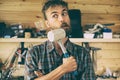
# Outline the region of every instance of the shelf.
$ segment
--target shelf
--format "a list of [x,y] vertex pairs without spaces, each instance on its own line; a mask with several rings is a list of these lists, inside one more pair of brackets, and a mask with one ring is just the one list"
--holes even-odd
[[120,39],[82,39],[84,38],[80,39],[76,39],[75,38],[71,39],[71,41],[76,42],[120,42]]
[[0,38],[0,42],[43,42],[47,40],[47,38],[28,38],[30,39],[24,38]]
[[[46,38],[31,38],[27,39],[23,38],[0,38],[0,42],[44,42],[48,39]],[[71,38],[69,39],[73,42],[120,42],[120,39],[90,39],[76,38]]]

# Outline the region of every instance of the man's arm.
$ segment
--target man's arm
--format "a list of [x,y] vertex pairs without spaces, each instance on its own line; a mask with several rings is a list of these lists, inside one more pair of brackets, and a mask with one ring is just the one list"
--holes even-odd
[[62,67],[62,65],[60,66],[51,72],[45,75],[40,76],[34,80],[59,80],[59,78],[63,76],[65,73]]
[[47,74],[37,78],[34,80],[59,80],[65,73],[73,71],[77,69],[77,66],[76,61],[72,56],[68,58],[64,58],[63,60],[63,64],[58,67],[54,70]]
[[[26,73],[25,78],[28,80],[34,80],[32,79],[37,80],[57,80],[61,78],[65,73],[70,72],[76,70],[77,66],[76,60],[72,57],[72,56],[68,58],[64,58],[63,60],[63,64],[58,67],[49,73],[45,75],[43,75],[43,73],[39,71],[38,73],[40,74],[36,74],[36,73],[35,69],[38,68],[38,64],[34,64],[37,63],[36,55],[33,55],[33,52],[32,54],[28,52],[28,54],[26,56],[26,61],[25,65],[26,69],[25,68],[26,72],[25,70]],[[32,52],[31,50],[30,52]]]

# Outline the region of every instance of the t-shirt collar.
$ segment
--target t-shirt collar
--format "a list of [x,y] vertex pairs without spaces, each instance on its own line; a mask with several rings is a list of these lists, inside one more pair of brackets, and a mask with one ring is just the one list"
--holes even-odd
[[[55,49],[54,43],[49,41],[47,41],[47,52],[49,53]],[[66,50],[69,50],[67,51],[72,52],[73,49],[72,44],[69,39],[68,39],[65,44]]]

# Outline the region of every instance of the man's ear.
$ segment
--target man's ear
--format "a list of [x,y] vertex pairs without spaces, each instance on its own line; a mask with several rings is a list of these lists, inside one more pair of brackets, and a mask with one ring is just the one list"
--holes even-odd
[[49,28],[50,28],[49,22],[46,20],[45,19],[45,23],[48,29]]
[[47,29],[48,31],[52,30],[52,28],[47,20],[45,20],[45,25],[46,23]]

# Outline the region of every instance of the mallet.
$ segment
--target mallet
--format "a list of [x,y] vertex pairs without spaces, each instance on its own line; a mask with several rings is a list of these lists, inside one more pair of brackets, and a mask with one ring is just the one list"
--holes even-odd
[[[65,47],[64,48],[62,41],[60,40],[66,37],[66,31],[65,33],[64,29],[61,28],[59,29],[52,30],[48,32],[47,36],[50,42],[51,41],[52,42],[57,41],[61,48],[64,54],[64,58],[68,58],[70,56],[67,51]],[[74,75],[76,76],[77,75],[77,71],[74,71]]]
[[60,28],[61,29],[54,29],[56,30],[49,31],[47,36],[50,42],[51,41],[52,42],[57,41],[61,48],[64,54],[65,59],[66,58],[70,56],[69,55],[66,50],[65,47],[64,47],[62,42],[61,39],[65,38],[66,34],[64,30]]

